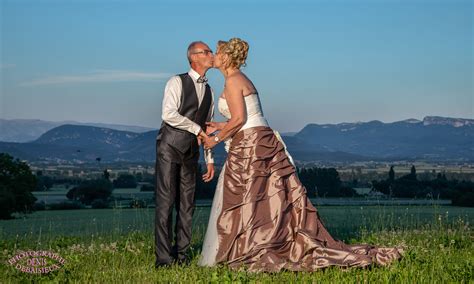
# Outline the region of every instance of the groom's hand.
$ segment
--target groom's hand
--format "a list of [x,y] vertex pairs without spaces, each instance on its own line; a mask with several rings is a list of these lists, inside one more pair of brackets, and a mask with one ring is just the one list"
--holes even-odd
[[213,179],[215,171],[213,163],[208,163],[207,166],[207,171],[202,177],[204,182],[209,182]]
[[206,133],[201,129],[198,134],[197,137],[198,145],[200,146],[202,145],[204,140],[208,137]]
[[207,136],[206,132],[202,131],[202,129],[201,129],[198,134],[197,137],[202,143],[207,137],[208,139],[208,134]]

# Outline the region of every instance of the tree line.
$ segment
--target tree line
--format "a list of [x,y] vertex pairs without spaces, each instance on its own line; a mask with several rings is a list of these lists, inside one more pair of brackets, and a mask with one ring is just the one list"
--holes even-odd
[[453,205],[474,207],[474,182],[466,180],[447,179],[444,173],[438,173],[436,178],[431,180],[418,180],[415,166],[412,166],[410,173],[399,178],[395,179],[395,172],[392,165],[389,171],[387,178],[381,181],[373,180],[372,183],[373,190],[386,194],[390,197],[407,198],[423,198],[446,199],[451,199]]
[[[430,198],[451,199],[453,205],[466,206],[474,206],[474,183],[466,180],[447,179],[444,174],[439,173],[435,179],[429,180],[418,180],[415,167],[412,166],[411,172],[396,179],[393,167],[391,167],[386,179],[372,181],[372,191],[380,192],[389,197],[406,198]],[[41,191],[50,189],[53,184],[60,181],[46,176],[39,170],[35,176],[27,164],[4,153],[0,153],[0,219],[10,219],[13,212],[30,213],[35,210],[35,200],[37,200],[31,192],[37,190]],[[111,182],[109,172],[105,169],[101,178],[90,180],[83,180],[77,179],[72,181],[74,186],[67,193],[67,198],[77,203],[67,204],[72,208],[80,208],[88,204],[94,208],[107,208],[114,188],[136,188],[139,182],[143,182],[140,191],[154,191],[154,176],[149,174],[122,174],[116,179]],[[336,168],[321,168],[315,167],[296,169],[299,178],[306,189],[308,197],[355,197],[359,196],[353,187],[357,185],[357,180],[350,182],[342,182]],[[200,177],[196,182],[196,199],[212,199],[217,183],[219,172],[216,172],[214,179],[208,183],[204,183]],[[132,206],[142,207],[144,202],[136,201]],[[200,164],[198,178],[204,173]]]

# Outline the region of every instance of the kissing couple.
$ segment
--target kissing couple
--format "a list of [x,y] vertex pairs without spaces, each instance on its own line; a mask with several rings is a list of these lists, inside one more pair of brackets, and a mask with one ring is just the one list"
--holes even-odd
[[[215,172],[212,149],[220,142],[226,143],[227,158],[219,176],[206,233],[198,264],[202,266],[213,266],[223,264],[233,269],[244,268],[253,272],[302,271],[313,271],[330,266],[349,267],[365,267],[373,264],[387,265],[401,257],[402,250],[398,248],[385,248],[362,244],[350,245],[335,239],[328,232],[307,195],[307,191],[298,178],[295,165],[280,135],[270,127],[263,114],[259,93],[253,82],[240,70],[246,63],[249,47],[247,42],[238,38],[233,38],[228,41],[218,41],[215,55],[205,42],[198,41],[190,44],[187,51],[187,57],[191,68],[188,72],[174,76],[166,83],[162,107],[162,123],[156,142],[156,170],[155,267],[188,262],[187,253],[191,239],[195,188],[198,170],[199,146],[203,145],[207,171],[202,177],[205,182],[212,180]],[[225,82],[223,93],[218,97],[218,110],[226,118],[227,122],[214,122],[214,95],[204,74],[212,67],[219,69],[224,76]],[[173,233],[173,207],[176,211],[176,220]]]

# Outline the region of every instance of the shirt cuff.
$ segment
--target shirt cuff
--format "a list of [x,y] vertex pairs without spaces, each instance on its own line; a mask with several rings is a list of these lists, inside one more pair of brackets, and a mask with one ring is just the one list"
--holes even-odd
[[201,127],[197,124],[194,124],[192,128],[192,133],[194,133],[197,137],[200,131],[201,131]]
[[204,152],[204,156],[206,163],[206,164],[210,164],[212,163],[213,165],[214,161],[213,154],[211,150],[209,149],[210,150],[205,150]]

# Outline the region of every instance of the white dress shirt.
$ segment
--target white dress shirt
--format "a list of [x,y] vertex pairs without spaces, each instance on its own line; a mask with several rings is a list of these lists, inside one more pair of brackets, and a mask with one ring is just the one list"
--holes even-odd
[[[197,136],[201,130],[201,127],[196,123],[184,116],[180,115],[178,111],[181,104],[181,99],[182,83],[179,76],[173,76],[168,81],[165,88],[162,106],[162,120],[173,127],[191,132]],[[198,99],[198,106],[200,106],[204,96],[206,83],[197,83],[197,79],[201,76],[196,71],[191,68],[188,73],[194,82]],[[211,106],[206,121],[212,121],[214,114],[214,94],[211,87]],[[204,151],[204,156],[206,163],[214,163],[213,154],[212,150],[210,149]]]

